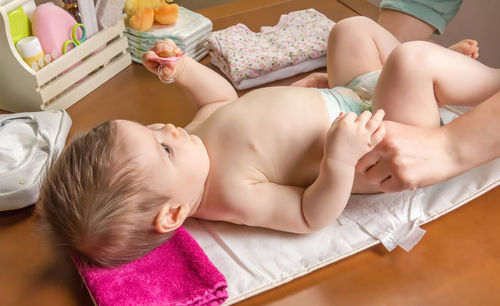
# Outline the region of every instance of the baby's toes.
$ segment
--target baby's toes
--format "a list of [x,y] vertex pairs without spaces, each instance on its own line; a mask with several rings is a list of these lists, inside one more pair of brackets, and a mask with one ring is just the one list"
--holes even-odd
[[452,50],[470,57],[474,58],[476,57],[474,57],[477,52],[478,48],[478,43],[476,40],[470,39],[465,39],[449,47]]
[[478,46],[471,56],[474,60],[475,59],[478,58],[479,54],[479,48]]
[[479,47],[478,46],[478,42],[475,40],[469,39],[464,40],[469,44],[469,55],[473,58],[477,58],[478,56]]

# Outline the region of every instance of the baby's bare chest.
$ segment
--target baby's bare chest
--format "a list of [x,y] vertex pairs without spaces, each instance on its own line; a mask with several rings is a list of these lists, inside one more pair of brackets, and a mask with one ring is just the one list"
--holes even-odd
[[311,91],[299,91],[292,94],[282,94],[278,91],[270,90],[259,95],[247,96],[217,112],[207,121],[202,138],[208,150],[214,175],[220,176],[211,179],[224,180],[228,177],[250,179],[258,182],[265,181],[289,185],[306,186],[312,183],[317,176],[320,162],[322,157],[325,137],[330,124],[326,107],[320,96]]

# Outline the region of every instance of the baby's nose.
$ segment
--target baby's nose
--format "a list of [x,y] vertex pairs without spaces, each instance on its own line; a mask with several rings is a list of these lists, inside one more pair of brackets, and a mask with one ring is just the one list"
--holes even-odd
[[171,133],[171,134],[174,138],[178,138],[179,137],[179,133],[175,126],[174,125],[169,123],[170,124],[166,124],[165,127],[167,130],[167,131]]

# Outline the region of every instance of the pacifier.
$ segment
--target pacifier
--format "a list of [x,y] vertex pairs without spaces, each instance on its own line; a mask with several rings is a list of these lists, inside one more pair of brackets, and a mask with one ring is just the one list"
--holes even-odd
[[168,84],[170,84],[174,82],[174,77],[176,73],[170,78],[168,79],[163,78],[162,73],[163,67],[167,64],[169,63],[176,64],[180,61],[182,57],[186,55],[186,52],[182,52],[177,54],[177,56],[171,57],[161,57],[156,54],[155,53],[155,57],[152,59],[158,63],[159,63],[157,75],[161,82]]
[[155,53],[155,57],[153,59],[161,65],[165,65],[168,63],[172,63],[176,64],[186,53],[187,52],[180,52],[182,53],[178,53],[177,56],[171,57],[161,57],[156,54]]

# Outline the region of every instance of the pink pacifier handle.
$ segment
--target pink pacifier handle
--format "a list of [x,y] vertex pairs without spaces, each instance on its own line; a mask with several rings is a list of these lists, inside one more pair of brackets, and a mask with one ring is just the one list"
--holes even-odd
[[165,65],[168,63],[176,63],[187,53],[185,52],[181,52],[178,56],[172,57],[160,57],[157,55],[156,54],[156,58],[152,58],[161,65]]

